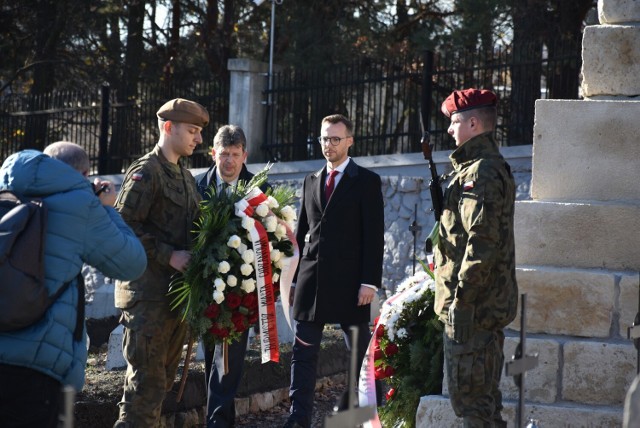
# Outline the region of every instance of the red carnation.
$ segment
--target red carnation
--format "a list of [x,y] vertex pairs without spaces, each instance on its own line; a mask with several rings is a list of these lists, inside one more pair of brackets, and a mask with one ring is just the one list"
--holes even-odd
[[231,317],[231,320],[234,325],[236,331],[238,332],[242,332],[246,330],[247,326],[245,323],[245,317],[239,312],[234,312]]
[[227,329],[226,328],[222,328],[219,324],[216,323],[215,322],[209,330],[210,333],[215,336],[220,338],[224,338],[228,337],[229,333]]
[[379,347],[380,346],[376,346],[374,349],[374,360],[379,360],[383,358],[384,357],[384,353],[382,351]]
[[386,394],[385,396],[387,401],[391,400],[394,397],[395,393],[395,389],[393,388],[391,388]]
[[381,324],[377,326],[376,331],[376,337],[379,338],[383,337],[385,333],[385,328],[384,324]]
[[213,303],[207,307],[204,312],[205,317],[212,319],[214,319],[218,317],[220,313],[220,307],[217,303]]
[[384,367],[382,366],[378,366],[380,367],[376,367],[374,371],[374,376],[376,380],[380,380],[384,379],[388,377],[385,373]]
[[242,299],[238,294],[234,293],[228,293],[225,300],[226,304],[230,309],[234,309],[238,307],[241,303]]
[[257,308],[258,306],[258,301],[257,294],[252,292],[245,295],[242,299],[242,306],[246,307],[248,309],[253,310]]
[[252,325],[256,323],[258,321],[259,315],[258,311],[253,311],[255,312],[251,312],[248,318],[248,321],[250,325]]
[[398,353],[398,346],[394,343],[388,343],[384,350],[384,354],[388,356],[391,356],[397,353]]

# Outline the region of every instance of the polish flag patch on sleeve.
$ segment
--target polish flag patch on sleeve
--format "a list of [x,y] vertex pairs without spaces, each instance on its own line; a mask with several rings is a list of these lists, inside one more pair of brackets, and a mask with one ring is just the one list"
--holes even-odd
[[141,181],[143,178],[143,174],[141,173],[133,173],[131,177],[132,180],[135,181]]
[[473,189],[475,186],[475,181],[468,181],[463,184],[463,190],[466,191]]

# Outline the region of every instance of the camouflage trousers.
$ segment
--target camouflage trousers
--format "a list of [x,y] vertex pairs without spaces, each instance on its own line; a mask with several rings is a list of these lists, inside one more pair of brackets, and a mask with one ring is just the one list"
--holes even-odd
[[499,386],[504,360],[503,348],[504,344],[504,334],[502,330],[496,331],[476,331],[467,343],[460,344],[449,338],[445,331],[444,340],[445,362],[448,380],[448,386],[451,404],[456,415],[463,418],[465,428],[503,427],[507,426],[501,415],[502,407],[502,396]]
[[159,427],[162,405],[166,392],[170,391],[174,383],[186,336],[187,326],[176,316],[166,309],[166,304],[158,302],[138,302],[134,306],[123,311],[121,322],[125,328],[123,340],[123,353],[128,365],[124,382],[124,391],[122,399],[119,403],[119,421],[113,426],[120,427]]

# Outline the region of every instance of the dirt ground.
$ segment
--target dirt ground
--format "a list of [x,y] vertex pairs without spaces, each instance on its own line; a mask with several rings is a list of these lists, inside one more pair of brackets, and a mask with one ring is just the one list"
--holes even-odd
[[[121,397],[124,375],[124,370],[109,371],[105,369],[106,355],[106,344],[98,348],[91,348],[87,364],[85,388],[76,396],[76,428],[103,428],[111,427],[117,418],[117,403]],[[314,418],[311,427],[323,427],[325,417],[330,414],[339,397],[346,387],[346,373],[338,373],[322,379],[321,386],[316,390]],[[276,405],[272,409],[238,416],[236,422],[237,428],[280,428],[286,421],[289,410],[289,402],[287,400]],[[204,386],[204,362],[191,362],[190,373],[191,381],[202,389],[195,392],[197,399],[206,402]],[[329,332],[323,340],[338,342],[342,340],[340,334]]]

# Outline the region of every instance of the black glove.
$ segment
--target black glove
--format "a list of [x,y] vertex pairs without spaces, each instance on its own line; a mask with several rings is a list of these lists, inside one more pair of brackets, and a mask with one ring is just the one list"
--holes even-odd
[[453,331],[453,335],[452,339],[459,343],[466,343],[473,334],[474,315],[475,309],[473,305],[464,303],[456,299],[455,299],[449,309],[448,314],[448,322],[452,327]]

